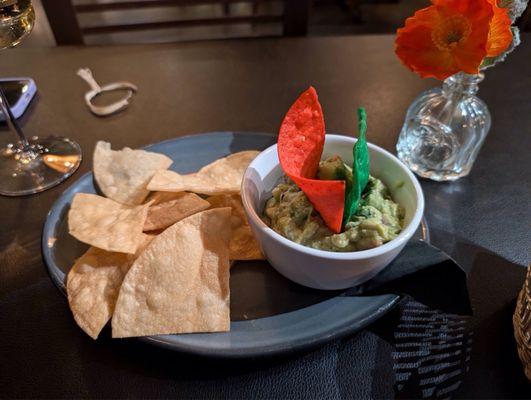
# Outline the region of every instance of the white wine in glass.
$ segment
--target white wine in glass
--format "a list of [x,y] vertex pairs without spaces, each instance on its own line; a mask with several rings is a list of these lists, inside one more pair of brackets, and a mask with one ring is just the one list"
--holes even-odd
[[30,33],[33,27],[35,19],[35,13],[30,0],[0,0],[0,50],[15,46],[21,42],[24,37]]
[[[81,149],[77,143],[67,138],[52,136],[45,137],[33,136],[27,139],[10,110],[8,102],[0,86],[0,110],[9,129],[17,137],[17,141],[0,148],[0,194],[10,196],[21,196],[40,192],[55,186],[73,174],[79,166],[81,161]],[[30,0],[0,0],[0,50],[15,46],[32,31],[35,19],[35,14]],[[4,132],[0,132],[1,137]]]

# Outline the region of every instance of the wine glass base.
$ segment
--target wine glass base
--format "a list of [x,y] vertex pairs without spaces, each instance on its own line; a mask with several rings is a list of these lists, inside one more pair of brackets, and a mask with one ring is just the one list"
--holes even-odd
[[82,155],[80,146],[75,142],[67,138],[51,136],[47,137],[32,137],[29,141],[29,148],[23,148],[16,144],[9,144],[5,147],[0,149],[0,194],[7,196],[22,196],[40,192],[56,186],[75,172],[81,163]]

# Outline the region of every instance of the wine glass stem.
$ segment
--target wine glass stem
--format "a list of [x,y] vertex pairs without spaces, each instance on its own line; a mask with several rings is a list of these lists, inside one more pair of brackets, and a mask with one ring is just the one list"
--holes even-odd
[[19,142],[20,147],[24,150],[26,150],[29,148],[29,144],[22,130],[18,124],[11,111],[9,106],[5,94],[0,86],[0,109],[2,112],[9,128],[12,131],[17,135]]

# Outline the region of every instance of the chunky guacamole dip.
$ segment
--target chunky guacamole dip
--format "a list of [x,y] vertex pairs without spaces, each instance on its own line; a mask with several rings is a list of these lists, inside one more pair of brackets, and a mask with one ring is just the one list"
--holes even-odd
[[[350,219],[345,223],[341,232],[334,234],[326,225],[321,217],[316,211],[304,193],[297,185],[287,178],[285,182],[278,185],[273,189],[272,196],[266,203],[263,214],[263,220],[274,230],[291,241],[317,249],[338,252],[348,252],[369,249],[379,246],[395,238],[401,232],[404,212],[401,206],[394,202],[387,187],[377,178],[370,176],[368,182],[362,193],[358,207]],[[321,180],[345,179],[347,182],[352,179],[352,170],[337,156],[335,156],[320,162],[317,177]]]

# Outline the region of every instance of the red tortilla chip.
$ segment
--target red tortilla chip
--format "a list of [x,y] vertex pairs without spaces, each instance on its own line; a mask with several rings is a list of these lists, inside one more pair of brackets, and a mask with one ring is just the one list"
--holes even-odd
[[320,214],[327,226],[335,233],[340,233],[342,220],[344,209],[345,182],[341,180],[329,181],[314,179],[316,175],[324,145],[325,135],[325,130],[323,114],[314,88],[310,86],[296,101],[289,109],[281,125],[277,146],[280,163],[284,171],[299,187],[306,195],[315,208]]
[[289,175],[298,176],[311,179],[316,176],[325,140],[325,129],[323,113],[314,88],[311,87],[303,93],[290,108],[285,116],[280,129],[278,141],[278,149],[280,162],[284,171]]
[[337,234],[341,231],[344,208],[345,185],[345,181],[334,180],[318,180],[302,178],[292,179],[306,195],[314,207],[319,213],[330,230]]

